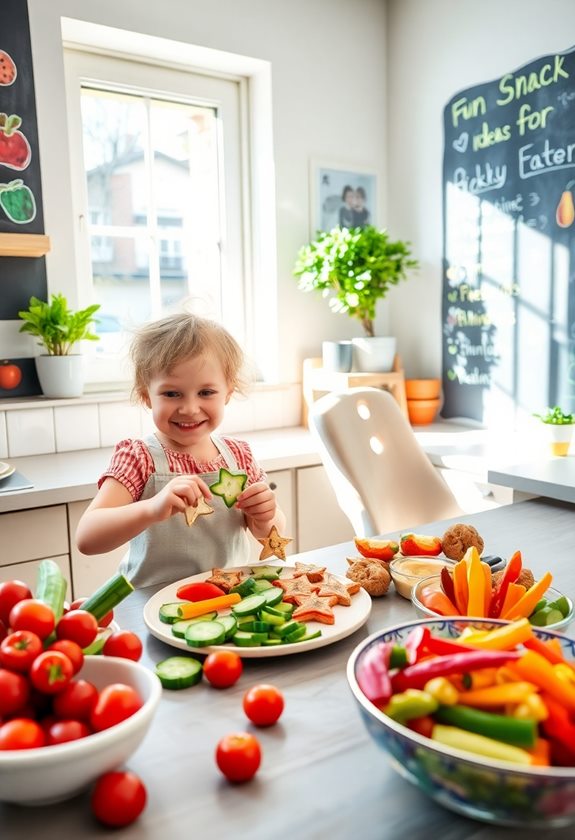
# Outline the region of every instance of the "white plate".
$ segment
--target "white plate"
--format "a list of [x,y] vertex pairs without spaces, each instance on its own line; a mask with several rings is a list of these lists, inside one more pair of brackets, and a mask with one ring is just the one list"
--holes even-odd
[[8,477],[16,471],[15,467],[5,462],[0,462],[0,480]]
[[[198,648],[189,646],[185,641],[172,635],[171,625],[161,622],[159,618],[159,607],[165,603],[178,601],[177,590],[180,586],[191,582],[204,580],[210,576],[211,572],[205,572],[172,583],[158,591],[149,599],[144,608],[144,620],[152,635],[166,643],[182,650],[204,654],[219,650],[233,650],[242,658],[265,658],[305,652],[334,643],[352,634],[366,622],[371,610],[372,603],[369,595],[361,588],[356,594],[351,596],[352,604],[348,607],[337,604],[332,608],[335,616],[335,623],[330,625],[312,621],[306,622],[310,633],[320,629],[323,635],[308,641],[275,646],[247,647],[240,647],[230,643]],[[277,566],[281,571],[280,577],[285,578],[291,577],[295,567],[283,566]],[[245,566],[232,568],[225,571],[240,570],[249,577],[251,567]],[[351,583],[348,579],[336,576],[343,583]],[[227,609],[220,611],[222,615],[231,611]]]

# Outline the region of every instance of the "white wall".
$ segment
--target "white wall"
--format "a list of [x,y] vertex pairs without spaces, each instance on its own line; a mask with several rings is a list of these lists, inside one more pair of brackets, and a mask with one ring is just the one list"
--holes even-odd
[[438,376],[441,368],[441,307],[442,209],[441,182],[443,145],[443,108],[454,93],[467,87],[491,80],[545,54],[564,51],[575,45],[575,3],[571,0],[468,0],[388,0],[387,43],[388,69],[388,125],[387,148],[389,227],[400,236],[411,240],[423,267],[417,277],[399,287],[390,298],[391,323],[409,376]]
[[[324,301],[300,292],[291,273],[297,249],[309,239],[308,166],[311,157],[374,168],[381,173],[378,205],[384,209],[386,108],[385,103],[385,0],[161,0],[49,0],[28,0],[34,65],[46,231],[52,239],[52,251],[47,258],[49,291],[66,291],[72,305],[84,304],[74,296],[73,216],[71,203],[60,17],[68,17],[267,60],[272,63],[273,120],[277,208],[279,343],[281,350],[280,378],[284,381],[300,381],[302,358],[320,353],[322,339],[342,338],[361,334],[361,327],[330,313]],[[19,321],[0,324],[0,356],[33,355],[34,345],[18,333]],[[386,311],[382,306],[379,324],[385,325]]]

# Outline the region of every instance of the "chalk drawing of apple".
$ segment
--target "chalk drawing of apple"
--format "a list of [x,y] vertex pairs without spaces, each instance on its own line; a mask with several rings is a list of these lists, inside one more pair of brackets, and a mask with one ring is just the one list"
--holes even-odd
[[22,123],[21,118],[17,115],[8,115],[4,113],[0,113],[0,164],[12,169],[19,170],[23,170],[29,165],[31,158],[31,149],[28,141],[24,134],[18,130]]

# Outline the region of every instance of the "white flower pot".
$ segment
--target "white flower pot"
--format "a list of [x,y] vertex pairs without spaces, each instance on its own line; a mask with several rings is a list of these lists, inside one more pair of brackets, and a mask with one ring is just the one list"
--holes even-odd
[[392,370],[396,349],[396,337],[377,337],[364,337],[352,339],[353,349],[353,370],[357,372],[388,372]]
[[575,425],[571,424],[556,425],[554,424],[545,424],[547,431],[552,456],[565,456],[568,454],[575,427]]
[[46,355],[36,357],[35,361],[38,377],[44,396],[52,398],[67,398],[81,396],[83,392],[84,374],[83,356],[79,354],[62,356]]

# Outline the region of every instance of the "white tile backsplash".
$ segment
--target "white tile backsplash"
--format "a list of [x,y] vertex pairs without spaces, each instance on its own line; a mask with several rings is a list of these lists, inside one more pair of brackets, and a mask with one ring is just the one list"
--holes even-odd
[[105,447],[113,446],[124,438],[139,438],[142,434],[142,414],[140,406],[125,402],[117,403],[103,403],[99,405],[100,446]]
[[100,439],[98,409],[98,404],[89,404],[85,405],[54,407],[54,421],[56,445],[56,451],[60,452],[96,448],[100,447]]
[[6,419],[9,457],[16,457],[52,453],[56,452],[55,440],[54,417],[52,408],[43,408],[25,409],[6,412]]
[[6,416],[5,412],[0,412],[0,458],[8,457],[8,445],[7,441],[6,420]]

